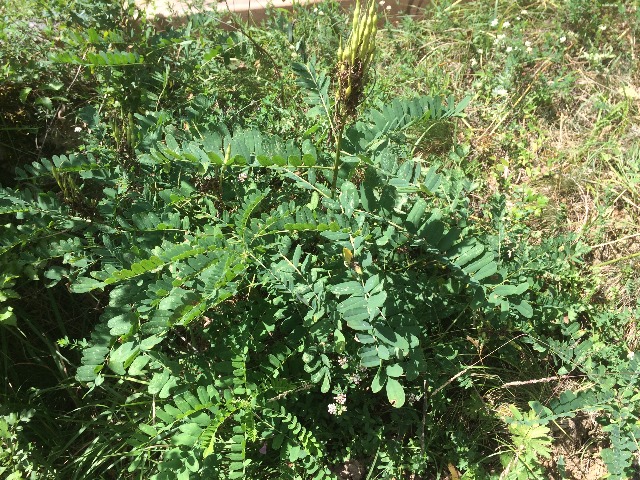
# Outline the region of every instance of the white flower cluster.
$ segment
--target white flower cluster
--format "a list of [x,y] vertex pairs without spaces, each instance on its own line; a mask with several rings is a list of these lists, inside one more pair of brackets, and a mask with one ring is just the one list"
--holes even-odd
[[345,393],[341,393],[334,396],[334,403],[328,404],[328,410],[329,414],[334,415],[341,415],[347,411],[346,403],[347,397]]
[[416,402],[422,398],[422,395],[420,394],[410,393],[407,398],[407,402],[410,404],[412,404]]

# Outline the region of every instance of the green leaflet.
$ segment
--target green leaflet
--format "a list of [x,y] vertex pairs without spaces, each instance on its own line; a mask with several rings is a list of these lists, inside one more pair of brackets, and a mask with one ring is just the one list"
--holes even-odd
[[401,383],[394,378],[388,378],[386,384],[386,389],[387,397],[392,406],[396,408],[399,408],[403,406],[405,402],[405,394],[404,389]]

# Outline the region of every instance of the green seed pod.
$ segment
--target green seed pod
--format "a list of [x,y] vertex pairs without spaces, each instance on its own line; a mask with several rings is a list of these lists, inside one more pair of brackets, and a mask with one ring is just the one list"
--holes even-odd
[[357,36],[358,44],[362,45],[362,41],[364,34],[365,28],[367,27],[367,23],[366,18],[358,25],[358,31]]
[[372,52],[368,53],[364,60],[363,61],[363,72],[367,73],[371,64],[373,60],[374,54],[373,50]]
[[342,62],[347,63],[349,60],[351,56],[352,47],[348,46],[344,49],[342,57]]
[[374,26],[371,22],[368,22],[365,30],[363,36],[363,53],[367,54],[366,53],[367,51],[370,47],[371,36]]
[[370,5],[368,9],[367,14],[368,18],[373,18],[375,12],[375,8],[376,6],[375,1],[371,1]]
[[357,57],[358,46],[359,44],[359,40],[357,36],[357,35],[354,35],[352,42],[351,49],[352,53],[355,52]]
[[352,35],[357,31],[360,18],[360,9],[359,2],[357,2],[356,5],[356,9],[354,10],[354,14],[352,22],[351,35]]
[[348,99],[350,96],[352,91],[352,87],[350,86],[348,86],[345,90],[345,99]]

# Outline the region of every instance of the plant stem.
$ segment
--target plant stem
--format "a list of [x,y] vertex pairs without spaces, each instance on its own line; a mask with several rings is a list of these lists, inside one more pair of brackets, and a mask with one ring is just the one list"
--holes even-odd
[[341,145],[344,128],[344,126],[340,125],[336,133],[336,139],[335,156],[333,170],[333,176],[332,181],[331,192],[332,198],[335,198],[335,194],[337,186],[337,180],[339,169],[341,163],[340,159],[341,153]]

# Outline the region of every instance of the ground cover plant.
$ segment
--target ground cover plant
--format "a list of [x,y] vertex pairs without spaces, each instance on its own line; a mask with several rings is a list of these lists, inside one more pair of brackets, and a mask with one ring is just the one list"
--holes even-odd
[[637,39],[640,11],[633,2],[431,2],[423,18],[393,17],[385,2],[365,2],[346,12],[331,2],[286,12],[275,8],[258,27],[204,12],[176,22],[152,23],[133,2],[33,2],[0,5],[0,106],[0,155],[3,171],[0,192],[0,347],[3,376],[0,410],[0,472],[3,478],[135,478],[626,479],[638,474],[638,272],[640,137],[638,126],[640,98]]

